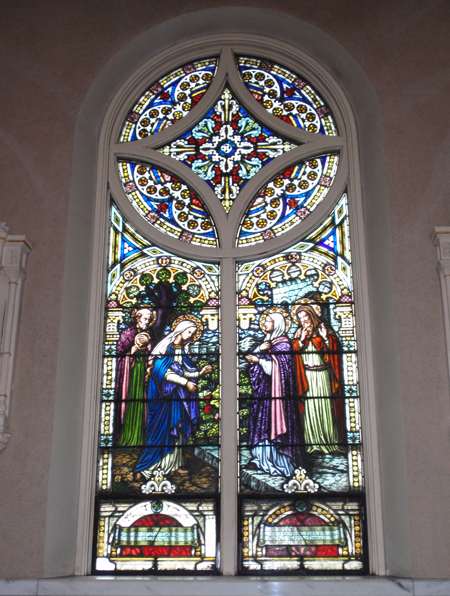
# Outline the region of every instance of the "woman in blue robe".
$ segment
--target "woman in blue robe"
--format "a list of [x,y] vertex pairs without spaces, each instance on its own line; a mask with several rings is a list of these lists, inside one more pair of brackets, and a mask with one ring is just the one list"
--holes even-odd
[[188,356],[190,344],[201,327],[201,322],[185,319],[176,324],[174,328],[154,349],[151,354],[153,368],[148,389],[148,402],[146,436],[146,445],[135,467],[136,479],[150,478],[155,470],[160,470],[165,474],[176,470],[180,475],[189,473],[183,467],[185,463],[185,446],[199,419],[199,407],[197,397],[197,379],[212,371],[211,365],[204,366],[199,372]]

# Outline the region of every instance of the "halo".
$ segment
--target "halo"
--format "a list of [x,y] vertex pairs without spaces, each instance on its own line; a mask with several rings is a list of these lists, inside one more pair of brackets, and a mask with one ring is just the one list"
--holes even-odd
[[192,338],[191,343],[197,341],[201,336],[203,332],[203,324],[199,318],[193,315],[186,314],[177,318],[173,323],[171,329],[174,330],[179,323],[185,320],[191,321],[195,324],[197,328],[197,332],[195,334]]
[[260,327],[264,332],[264,326],[267,316],[270,316],[271,313],[275,313],[276,312],[281,314],[284,316],[286,324],[286,332],[288,331],[291,325],[291,319],[288,313],[284,310],[280,308],[276,307],[273,307],[268,309],[261,315],[260,320]]
[[308,298],[302,298],[297,300],[291,308],[291,315],[294,320],[297,320],[297,312],[302,305],[308,305],[312,307],[316,313],[319,318],[322,316],[322,313],[319,305],[314,301]]

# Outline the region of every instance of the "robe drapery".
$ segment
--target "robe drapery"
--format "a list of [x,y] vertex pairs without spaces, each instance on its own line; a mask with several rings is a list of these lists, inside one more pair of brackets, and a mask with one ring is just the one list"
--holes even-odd
[[303,398],[302,407],[303,423],[308,452],[332,453],[338,451],[343,451],[342,442],[345,435],[345,424],[342,399],[325,399],[342,395],[341,381],[340,350],[340,344],[335,335],[329,333],[327,342],[320,336],[313,336],[302,345],[299,339],[294,339],[293,344],[295,355],[298,391]]
[[[251,366],[249,372],[253,395],[250,413],[248,446],[252,449],[253,462],[264,471],[271,474],[288,476],[292,474],[295,468],[309,469],[308,457],[305,449],[298,402],[294,376],[294,364],[290,341],[285,335],[271,340],[271,348],[266,352],[258,354],[260,362]],[[269,367],[264,362],[270,363]]]
[[[165,355],[156,357],[148,389],[147,424],[145,438],[145,447],[135,467],[135,472],[142,472],[145,476],[149,477],[151,470],[162,467],[166,473],[184,463],[184,457],[183,448],[199,419],[199,408],[198,401],[185,385],[167,380],[171,376],[178,376],[186,381],[195,381],[198,376],[198,371],[188,356],[180,350],[169,347]],[[174,454],[174,458],[166,458],[167,454]],[[166,464],[161,463],[165,460]]]
[[151,349],[151,343],[144,349],[138,350],[131,356],[131,350],[134,345],[136,335],[142,331],[134,326],[122,330],[116,349],[117,356],[116,363],[115,403],[114,424],[114,444],[121,446],[137,446],[143,444],[145,435],[145,409],[143,400],[145,396],[144,386],[145,382],[146,362]]

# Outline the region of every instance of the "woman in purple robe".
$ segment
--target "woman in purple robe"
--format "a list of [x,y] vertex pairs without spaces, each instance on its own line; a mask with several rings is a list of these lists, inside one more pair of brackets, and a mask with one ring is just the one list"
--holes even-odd
[[300,468],[309,469],[309,461],[304,445],[304,437],[301,425],[299,403],[297,395],[294,372],[294,364],[291,345],[286,333],[286,313],[271,309],[262,315],[262,327],[266,334],[264,341],[252,354],[247,355],[246,359],[252,363],[249,372],[254,398],[251,406],[249,436],[248,444],[253,455],[248,469],[259,469],[271,475],[289,477],[293,475],[295,469]]

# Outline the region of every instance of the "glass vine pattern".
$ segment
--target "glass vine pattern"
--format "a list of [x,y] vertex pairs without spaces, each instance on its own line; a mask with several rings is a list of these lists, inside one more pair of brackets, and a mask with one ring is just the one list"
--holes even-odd
[[243,82],[259,103],[271,114],[294,126],[315,134],[336,135],[337,129],[329,109],[312,86],[301,77],[284,67],[268,60],[250,57],[238,57],[237,63]]
[[174,176],[157,168],[145,164],[120,160],[118,163],[119,173],[126,195],[139,214],[157,229],[185,242],[205,246],[217,246],[217,238],[215,228],[211,217],[198,195]]
[[97,540],[95,566],[96,572],[117,573],[135,571],[160,572],[215,572],[217,564],[217,500],[219,488],[220,437],[219,428],[220,398],[219,375],[220,344],[219,331],[219,266],[175,256],[147,241],[124,219],[116,206],[111,206],[103,375],[99,445]]
[[183,162],[211,186],[227,213],[242,188],[266,163],[292,149],[296,146],[282,139],[254,120],[239,104],[229,89],[225,89],[217,103],[195,127],[180,138],[158,150],[164,154]]
[[335,177],[338,165],[338,154],[329,154],[307,160],[289,168],[277,176],[262,189],[251,204],[242,221],[238,237],[238,245],[253,244],[271,239],[287,231],[308,216],[325,197]]
[[139,99],[129,114],[121,132],[120,141],[127,142],[142,139],[159,132],[183,118],[201,99],[212,82],[217,66],[217,58],[210,58],[192,62],[174,70],[154,83]]
[[240,482],[242,527],[241,532],[241,571],[254,573],[319,570],[325,572],[360,571],[365,568],[365,555],[361,538],[364,530],[363,479],[359,391],[347,199],[345,194],[329,217],[310,236],[287,249],[266,259],[237,265],[238,294]]

